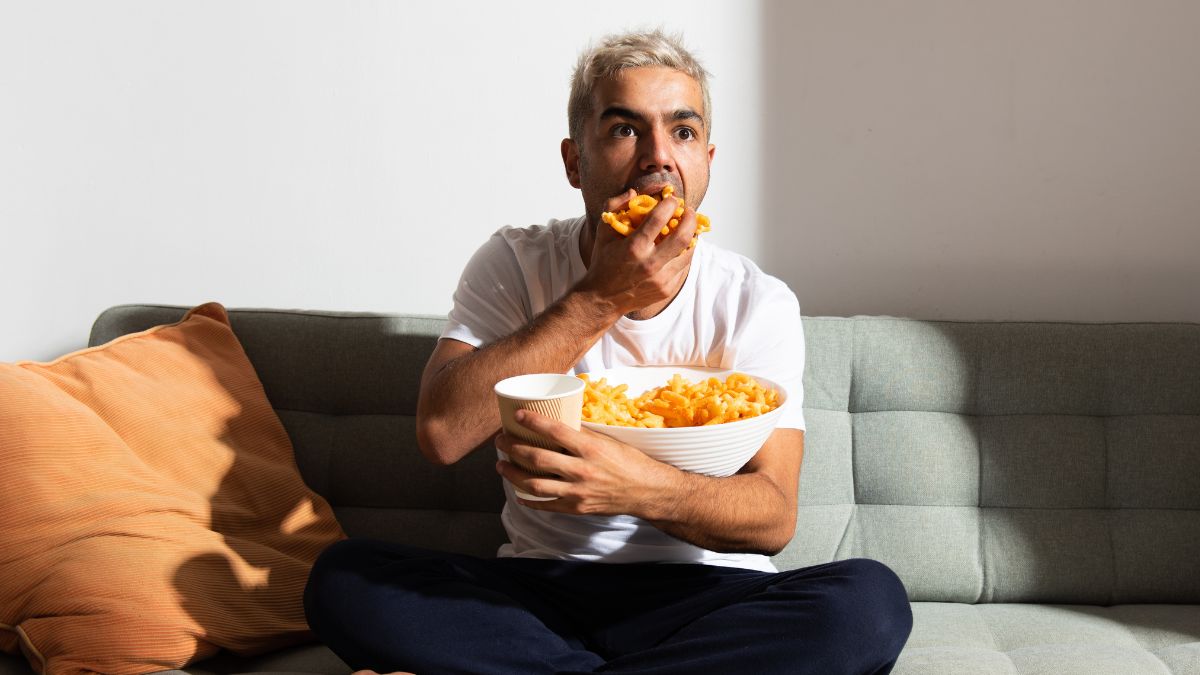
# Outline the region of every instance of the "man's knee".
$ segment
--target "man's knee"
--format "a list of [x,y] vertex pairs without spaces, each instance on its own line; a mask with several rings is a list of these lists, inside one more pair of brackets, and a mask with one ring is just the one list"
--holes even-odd
[[315,620],[337,610],[347,595],[347,576],[354,576],[354,570],[362,563],[367,546],[361,540],[347,539],[335,543],[325,549],[318,557],[310,571],[304,592],[304,608],[310,624]]
[[459,565],[473,566],[477,559],[394,543],[365,539],[346,539],[331,545],[321,553],[311,569],[305,591],[305,607],[311,618],[313,612],[337,613],[346,609],[357,611],[364,604],[378,600],[384,589],[392,602],[407,590],[428,584],[458,580],[462,575]]
[[868,559],[849,559],[795,571],[784,585],[805,610],[795,614],[802,626],[796,634],[812,636],[812,621],[817,620],[819,638],[831,653],[859,659],[865,672],[872,671],[894,660],[907,640],[912,624],[912,614],[903,584],[893,571],[884,564]]
[[833,602],[842,612],[844,625],[848,632],[856,633],[859,638],[884,649],[898,653],[910,634],[912,626],[912,614],[906,591],[900,579],[889,567],[875,560],[857,558],[838,562],[838,574],[842,577],[841,592]]
[[327,547],[318,557],[310,571],[304,594],[304,608],[311,626],[324,617],[336,621],[342,613],[357,611],[363,601],[374,593],[377,584],[384,580],[390,566],[418,550],[367,539],[345,539]]
[[375,542],[358,539],[344,539],[329,546],[321,552],[310,571],[309,578],[309,586],[324,584],[347,572],[359,569],[374,555]]

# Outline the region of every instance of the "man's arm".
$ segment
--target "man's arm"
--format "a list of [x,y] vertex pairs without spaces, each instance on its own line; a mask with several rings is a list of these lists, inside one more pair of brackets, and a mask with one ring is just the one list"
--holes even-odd
[[[512,375],[540,372],[566,373],[622,315],[672,298],[686,277],[693,252],[688,247],[695,228],[695,211],[688,209],[679,227],[656,245],[653,239],[673,214],[674,205],[663,199],[639,230],[623,239],[606,227],[598,227],[587,274],[576,286],[520,330],[478,349],[457,340],[440,339],[423,372],[417,412],[417,439],[422,452],[431,462],[446,465],[457,462],[501,427],[493,384]],[[609,211],[621,207],[635,192],[609,199]]]
[[[566,454],[525,445],[506,433],[499,436],[498,447],[515,461],[498,461],[498,471],[508,480],[534,495],[558,497],[550,502],[521,501],[530,508],[573,514],[627,514],[647,520],[663,531],[702,548],[722,552],[778,553],[791,540],[795,529],[799,476],[803,453],[804,432],[796,429],[777,428],[759,451],[735,476],[715,478],[677,470],[609,437],[586,430],[576,431],[548,417],[525,411],[517,417],[522,424],[562,445]],[[524,470],[516,462],[539,471],[556,474],[559,478],[539,476]]]
[[437,464],[448,465],[458,461],[496,432],[501,426],[498,408],[492,389],[495,383],[514,375],[537,372],[567,372],[616,320],[610,317],[600,302],[587,292],[571,292],[522,329],[481,349],[456,340],[444,339],[439,341],[424,370],[418,403],[417,428],[418,443],[426,458]]

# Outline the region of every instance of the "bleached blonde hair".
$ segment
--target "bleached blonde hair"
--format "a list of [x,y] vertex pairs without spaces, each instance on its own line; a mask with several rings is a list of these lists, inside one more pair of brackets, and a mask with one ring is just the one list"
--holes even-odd
[[679,35],[669,35],[659,29],[648,31],[631,32],[606,36],[598,44],[590,46],[580,55],[573,74],[568,105],[569,136],[577,142],[581,140],[585,120],[591,112],[591,96],[598,81],[612,76],[625,68],[659,66],[675,69],[693,78],[701,88],[704,108],[701,115],[704,124],[706,137],[711,136],[711,102],[708,83],[709,74],[700,63],[683,45]]

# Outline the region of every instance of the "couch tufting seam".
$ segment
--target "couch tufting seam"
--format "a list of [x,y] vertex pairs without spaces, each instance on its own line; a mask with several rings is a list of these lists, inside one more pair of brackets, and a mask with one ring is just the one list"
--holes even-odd
[[1158,663],[1162,664],[1165,670],[1168,675],[1175,675],[1176,671],[1160,657],[1157,651],[1150,650],[1143,647],[1147,653],[1151,655]]
[[[1142,640],[1138,639],[1137,635],[1130,629],[1128,624],[1125,621],[1115,620],[1113,622],[1130,637],[1133,642],[1137,644],[1156,661],[1161,664],[1168,675],[1173,675],[1175,671],[1154,651],[1149,648]],[[1106,608],[1106,613],[1111,615],[1113,608],[1110,600],[1110,606]]]
[[415,418],[415,413],[391,412],[333,412],[292,407],[272,406],[276,412],[296,413],[334,417],[400,417]]
[[[997,651],[1005,656],[1014,667],[1016,669],[1015,663],[1012,659],[1012,654],[1027,651],[1032,651],[1043,650],[1049,647],[1069,648],[1083,646],[1079,643],[1065,641],[1054,643],[1018,647],[1008,651]],[[1130,653],[1145,653],[1151,657],[1164,668],[1164,672],[1168,675],[1175,675],[1176,671],[1169,666],[1159,657],[1157,653],[1139,645],[1137,648],[1121,646],[1115,647]],[[1146,671],[1137,671],[1141,673]],[[1179,675],[1188,675],[1182,673]]]
[[1163,665],[1165,672],[1169,675],[1175,675],[1176,671],[1169,665],[1155,652],[1154,651],[1146,650],[1155,660]]
[[1105,522],[1110,554],[1109,558],[1111,566],[1110,586],[1107,604],[1112,607],[1118,586],[1118,569],[1116,557],[1116,544],[1113,532],[1114,528],[1110,489],[1111,481],[1110,469],[1111,465],[1110,451],[1111,447],[1109,439],[1110,429],[1110,417],[1106,416],[1102,418],[1104,451],[1104,487],[1103,506],[1105,514]]
[[849,371],[847,375],[848,379],[846,410],[849,417],[850,453],[851,505],[834,556],[838,555],[849,536],[850,530],[857,516],[859,499],[856,473],[856,464],[855,413],[851,408],[854,400],[855,378],[855,368],[858,355],[859,321],[852,321],[850,325],[851,331],[850,347],[851,351],[848,363]]
[[969,605],[975,612],[978,619],[982,622],[992,646],[993,651],[997,653],[1002,654],[1009,663],[1013,672],[1019,674],[1020,672],[1007,650],[1001,650],[992,627],[987,619],[982,612],[978,604]]
[[979,562],[980,576],[980,587],[976,602],[981,601],[988,592],[988,567],[985,559],[984,540],[984,518],[985,514],[983,500],[984,463],[983,458],[983,441],[980,431],[979,417],[980,407],[980,391],[982,376],[982,363],[984,350],[978,345],[974,345],[977,352],[974,362],[974,383],[972,397],[971,411],[974,418],[972,429],[975,436],[975,444],[977,456],[977,493],[976,504],[977,526],[977,554]]

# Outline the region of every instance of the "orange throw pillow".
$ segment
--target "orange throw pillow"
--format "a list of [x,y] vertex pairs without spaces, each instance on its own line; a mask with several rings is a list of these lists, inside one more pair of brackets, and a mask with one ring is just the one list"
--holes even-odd
[[24,652],[34,669],[48,673],[99,672],[120,675],[178,668],[226,648],[239,653],[255,653],[310,639],[301,598],[311,564],[321,550],[344,536],[328,504],[305,485],[295,464],[292,446],[220,304],[212,303],[192,309],[180,323],[157,327],[44,363],[0,363],[0,649]]

